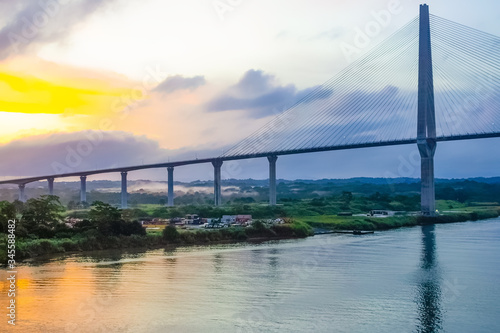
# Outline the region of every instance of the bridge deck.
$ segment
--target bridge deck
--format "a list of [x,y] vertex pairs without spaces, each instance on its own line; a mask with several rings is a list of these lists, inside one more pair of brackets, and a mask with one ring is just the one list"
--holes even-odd
[[[258,158],[266,157],[272,155],[278,156],[309,153],[318,152],[340,150],[356,149],[360,148],[379,147],[412,144],[416,144],[417,139],[408,139],[406,140],[354,144],[342,146],[323,147],[302,149],[284,151],[264,152],[260,153],[235,156],[229,156],[209,158],[189,160],[133,166],[113,168],[95,170],[91,171],[78,171],[70,173],[45,175],[41,176],[18,178],[0,181],[0,184],[25,184],[51,178],[60,178],[86,176],[100,174],[126,172],[148,169],[163,168],[206,163],[210,163],[215,160],[220,160],[225,161]],[[487,138],[500,137],[500,132],[495,133],[491,133],[442,137],[437,138],[437,141],[451,141]]]

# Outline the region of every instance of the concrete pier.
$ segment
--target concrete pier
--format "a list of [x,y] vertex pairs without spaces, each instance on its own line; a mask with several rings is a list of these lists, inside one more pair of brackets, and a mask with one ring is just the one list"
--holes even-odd
[[127,183],[127,172],[121,172],[121,208],[123,209],[127,209],[128,207],[128,202]]
[[221,167],[223,163],[223,161],[218,159],[212,161],[212,163],[214,167],[214,205],[218,207],[221,203]]
[[19,189],[19,195],[18,197],[19,201],[24,202],[26,201],[25,192],[25,184],[20,184],[18,185]]
[[81,183],[80,198],[80,202],[85,202],[87,201],[86,194],[86,180],[87,176],[80,176]]
[[275,155],[270,155],[272,156],[267,156],[267,158],[269,162],[269,204],[272,205],[276,205],[277,200],[276,197],[276,166],[277,156]]
[[420,6],[419,56],[418,91],[418,110],[417,133],[417,144],[421,158],[421,211],[423,215],[431,216],[435,214],[434,162],[434,156],[437,144],[436,139],[435,109],[434,100],[433,77],[429,13],[429,7],[425,4]]
[[168,192],[167,194],[168,198],[167,206],[172,207],[170,206],[174,206],[174,183],[173,185],[174,179],[173,173],[174,171],[174,167],[167,167],[168,175]]
[[50,178],[47,178],[48,183],[48,187],[49,195],[54,195],[54,178],[52,177],[48,177]]

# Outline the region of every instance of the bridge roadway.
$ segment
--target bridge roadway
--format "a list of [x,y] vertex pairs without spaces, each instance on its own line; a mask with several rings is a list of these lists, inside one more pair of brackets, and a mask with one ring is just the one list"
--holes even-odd
[[[398,141],[376,142],[316,148],[310,148],[254,154],[231,156],[223,156],[211,158],[198,159],[123,167],[111,168],[88,171],[79,171],[68,173],[2,180],[0,184],[17,184],[19,187],[19,200],[25,201],[25,195],[24,190],[26,184],[47,179],[49,186],[49,194],[53,194],[53,184],[55,178],[76,177],[81,177],[81,201],[86,201],[86,177],[92,175],[118,172],[122,174],[122,208],[127,208],[127,173],[133,171],[158,168],[167,168],[169,173],[168,196],[168,205],[172,207],[174,198],[173,187],[173,171],[175,167],[197,164],[208,163],[212,163],[214,167],[214,197],[215,205],[221,204],[221,166],[224,161],[268,157],[270,165],[270,194],[269,203],[272,205],[276,204],[276,159],[271,156],[278,156],[328,151],[375,147],[389,146],[409,144],[416,144],[418,139],[407,139]],[[500,132],[495,133],[491,133],[467,135],[444,137],[438,137],[435,141],[451,141],[487,138],[500,137]]]

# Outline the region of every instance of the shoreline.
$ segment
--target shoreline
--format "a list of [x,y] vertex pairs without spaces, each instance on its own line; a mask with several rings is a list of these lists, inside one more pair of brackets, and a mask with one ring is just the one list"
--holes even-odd
[[[122,254],[143,252],[162,249],[167,250],[174,250],[180,247],[189,247],[213,245],[246,243],[257,244],[269,241],[291,240],[296,239],[303,239],[308,237],[284,237],[255,237],[244,240],[224,240],[205,243],[202,242],[194,243],[159,244],[155,245],[134,247],[108,248],[91,250],[71,251],[47,253],[41,255],[23,258],[16,265],[28,265],[36,263],[42,263],[46,261],[56,260],[62,260],[74,256],[83,256],[92,254],[107,253],[116,251]],[[6,268],[5,265],[1,265],[0,269]]]
[[306,223],[312,227],[325,230],[343,231],[381,231],[394,229],[402,227],[409,227],[432,224],[455,223],[461,222],[483,220],[491,218],[495,218],[500,216],[500,209],[488,209],[488,210],[465,212],[451,214],[439,215],[431,217],[423,216],[394,216],[381,218],[368,216],[349,216],[345,217],[322,215],[311,217],[305,217],[297,219],[302,223]]
[[[105,250],[153,249],[184,246],[237,243],[246,241],[255,243],[274,240],[302,238],[313,235],[312,228],[302,223],[293,223],[288,225],[254,228],[250,227],[245,229],[235,228],[229,228],[213,230],[195,230],[178,232],[177,228],[175,238],[165,237],[165,234],[156,233],[143,235],[120,236],[105,236],[97,234],[77,234],[70,238],[30,239],[20,239],[16,241],[16,262],[21,263],[54,254],[70,254],[90,252]],[[7,261],[6,251],[0,253],[0,262],[4,268]]]
[[[353,218],[339,222],[319,222],[299,220],[298,225],[306,225],[306,231],[302,230],[300,234],[295,233],[291,225],[268,228],[261,230],[232,230],[227,232],[207,231],[185,231],[177,241],[168,241],[159,234],[124,236],[96,237],[78,237],[58,239],[40,239],[25,241],[18,240],[18,245],[20,257],[17,261],[21,264],[42,261],[54,255],[72,255],[90,253],[98,251],[111,251],[116,250],[122,252],[142,250],[144,251],[165,248],[170,248],[174,249],[181,246],[195,246],[225,244],[233,244],[245,242],[252,243],[258,243],[276,240],[298,239],[317,235],[335,233],[346,233],[356,235],[362,235],[376,231],[383,231],[405,227],[413,227],[423,225],[468,222],[500,217],[500,211],[495,210],[484,212],[474,212],[435,216],[437,217],[410,216],[391,218],[384,218],[371,224],[359,223],[358,219]],[[359,228],[363,226],[372,227],[367,229]],[[399,224],[393,222],[398,219]],[[347,224],[353,228],[346,228]],[[372,222],[374,219],[366,218]],[[2,263],[2,268],[6,267]],[[245,234],[244,238],[240,235]]]

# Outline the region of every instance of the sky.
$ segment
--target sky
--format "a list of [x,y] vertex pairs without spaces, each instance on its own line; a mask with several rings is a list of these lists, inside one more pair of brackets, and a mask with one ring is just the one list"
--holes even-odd
[[[343,69],[418,15],[418,1],[376,0],[302,0],[219,0],[141,0],[38,0],[16,1],[0,0],[0,179],[41,175],[218,156],[271,120],[286,106],[299,99]],[[278,158],[278,179],[307,179],[365,177],[419,177],[418,151],[414,145],[316,153]],[[497,139],[477,140],[440,143],[436,154],[436,176],[444,178],[499,176],[500,158]],[[500,3],[495,0],[478,1],[437,0],[429,2],[431,13],[495,35],[500,31]],[[223,178],[267,178],[268,170],[265,158],[224,163]],[[184,181],[213,178],[210,164],[176,168],[176,179]],[[362,45],[356,44],[356,32],[384,17],[379,30]],[[166,170],[140,170],[129,174],[130,179],[166,180]],[[119,175],[92,176],[96,179],[118,179]],[[356,49],[346,49],[346,45],[357,45]]]

